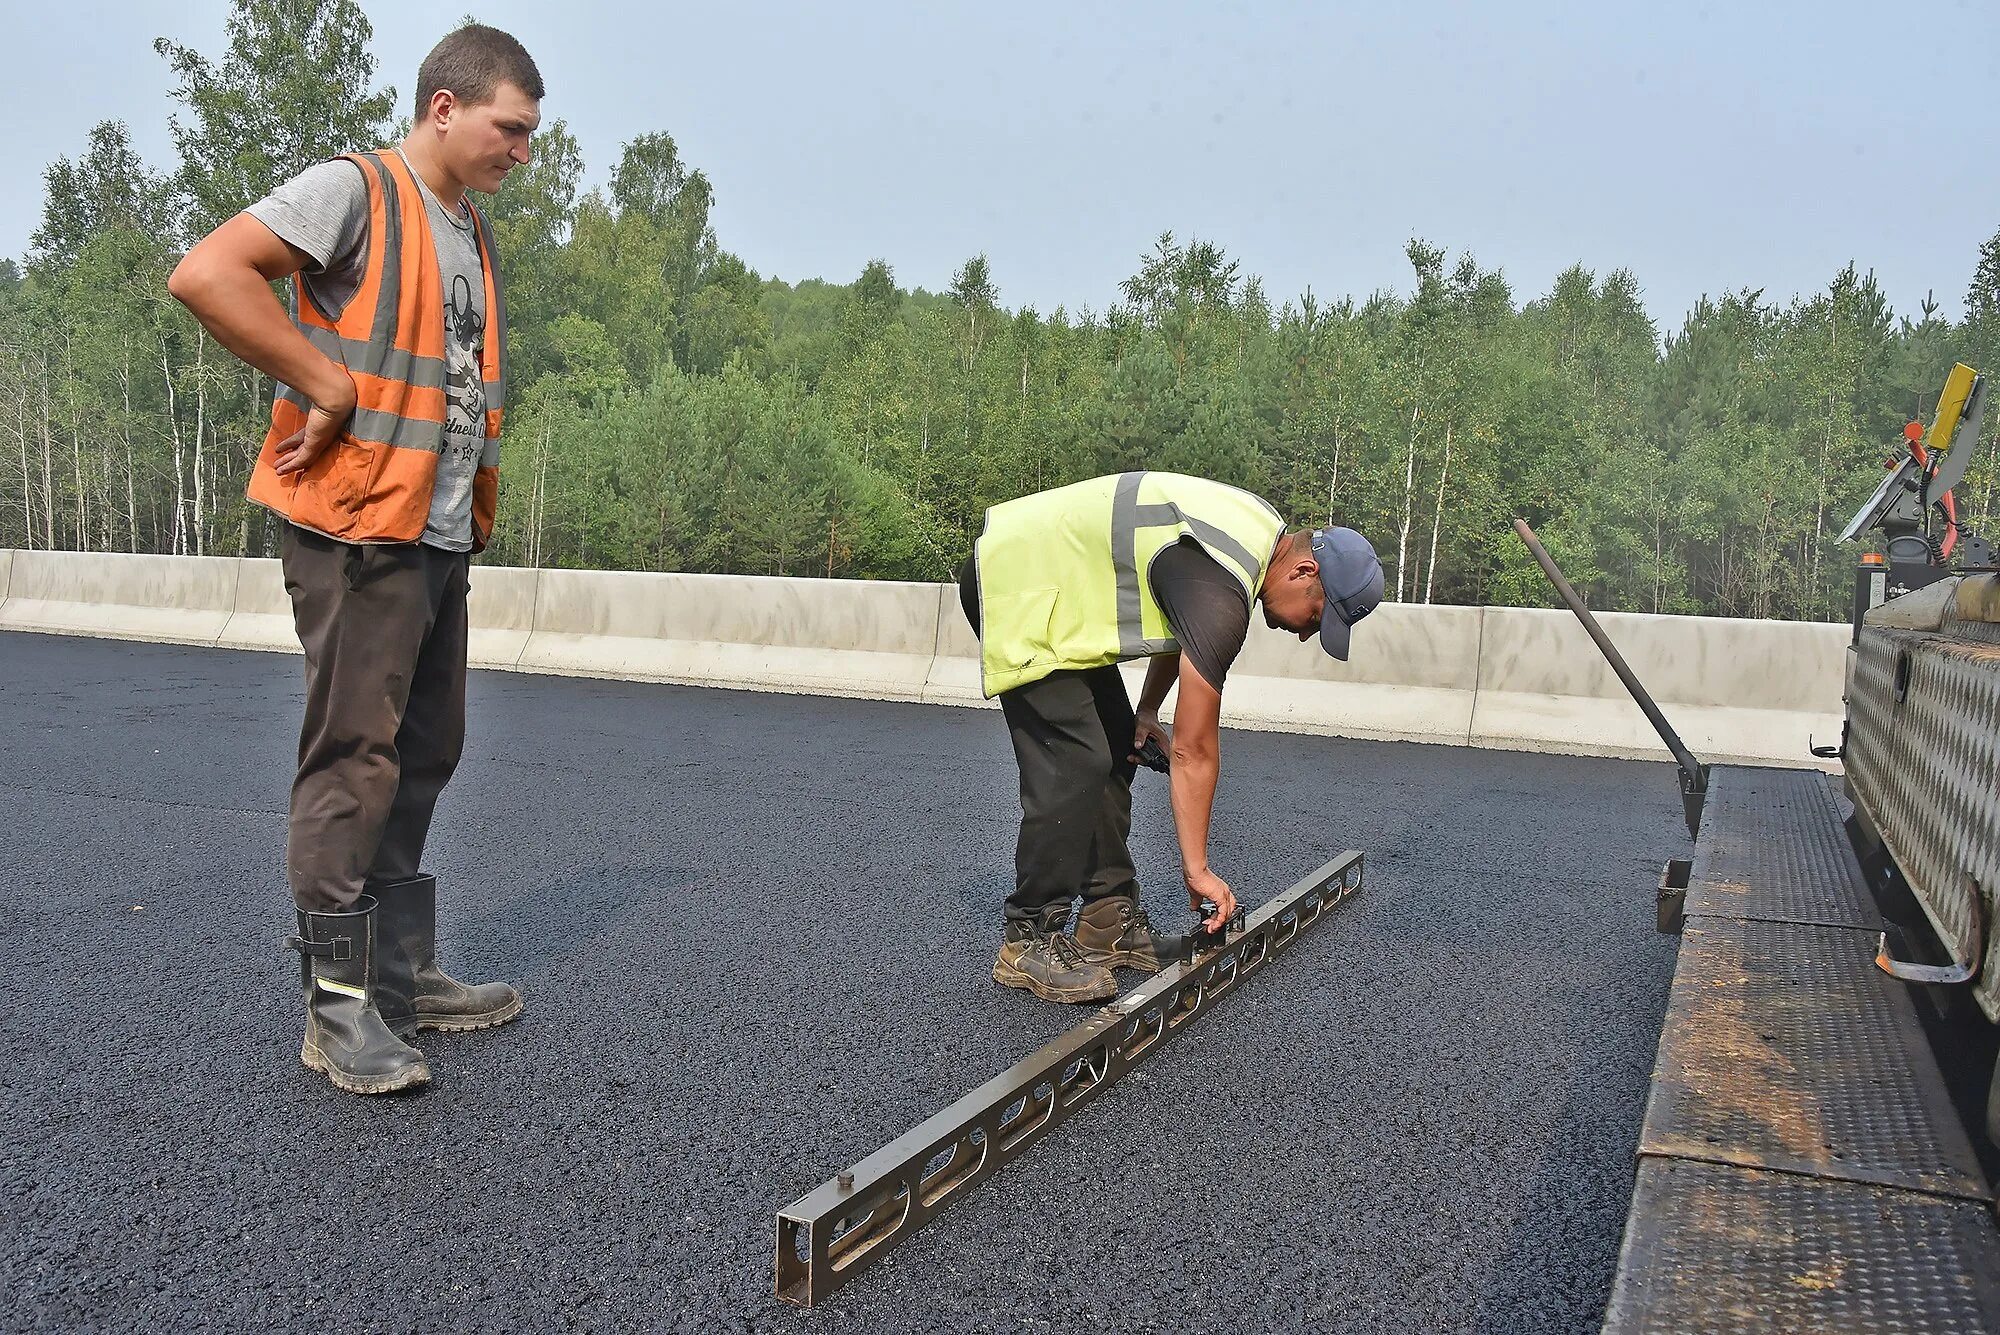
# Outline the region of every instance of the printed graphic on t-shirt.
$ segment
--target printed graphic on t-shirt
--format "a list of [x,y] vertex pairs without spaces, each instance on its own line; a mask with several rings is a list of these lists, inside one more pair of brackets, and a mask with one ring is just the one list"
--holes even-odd
[[481,356],[485,318],[474,304],[469,279],[462,274],[455,276],[445,310],[448,324],[446,389],[447,395],[446,444],[454,459],[463,460],[476,456],[483,445],[485,406]]

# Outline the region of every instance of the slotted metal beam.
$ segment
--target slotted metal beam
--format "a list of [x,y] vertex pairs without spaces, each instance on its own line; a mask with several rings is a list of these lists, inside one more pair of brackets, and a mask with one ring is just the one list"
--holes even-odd
[[1363,853],[1349,850],[1256,909],[1220,946],[1169,967],[1074,1028],[779,1211],[776,1221],[776,1291],[780,1299],[811,1308],[933,1220],[941,1211],[1028,1149],[1187,1028],[1190,1022],[1292,945],[1299,935],[1362,885]]

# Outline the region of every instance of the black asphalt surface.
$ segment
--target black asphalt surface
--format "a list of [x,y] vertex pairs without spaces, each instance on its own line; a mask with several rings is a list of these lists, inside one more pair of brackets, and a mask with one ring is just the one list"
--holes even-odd
[[[1609,1293],[1675,948],[1651,926],[1658,866],[1687,847],[1670,767],[1232,731],[1226,736],[1213,861],[1252,906],[1348,846],[1369,854],[1365,889],[1157,1057],[814,1312],[793,1311],[771,1294],[775,1211],[1083,1017],[989,981],[1014,837],[1014,766],[997,712],[488,673],[474,674],[471,744],[433,835],[448,968],[521,985],[527,1014],[504,1030],[424,1039],[436,1084],[418,1097],[368,1100],[337,1093],[296,1060],[302,1010],[281,868],[284,805],[301,699],[296,657],[0,633],[0,1283],[6,1329],[1009,1331],[1594,1331]],[[1186,923],[1162,778],[1141,771],[1134,845],[1157,918]]]

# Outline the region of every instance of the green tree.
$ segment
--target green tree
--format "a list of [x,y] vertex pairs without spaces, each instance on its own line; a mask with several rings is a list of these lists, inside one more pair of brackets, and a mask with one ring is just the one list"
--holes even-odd
[[204,234],[305,167],[338,154],[387,142],[395,99],[394,87],[372,88],[378,63],[369,49],[373,29],[356,0],[235,0],[227,26],[228,47],[219,62],[163,36],[154,47],[168,62],[178,84],[172,96],[188,114],[168,120],[181,161],[179,181],[192,204],[192,230]]
[[[227,25],[228,47],[217,61],[166,37],[155,39],[155,50],[168,61],[177,85],[171,97],[183,110],[168,119],[180,162],[174,181],[185,203],[185,226],[189,236],[203,235],[306,167],[340,153],[379,145],[390,139],[394,88],[373,88],[377,62],[369,49],[373,29],[355,0],[235,0]],[[269,389],[255,370],[239,366],[228,381],[205,374],[196,377],[205,427],[212,411],[236,443],[228,465],[205,490],[211,496],[228,495],[237,521],[234,547],[246,555],[269,545],[262,512],[237,499],[262,437]]]
[[512,171],[486,207],[501,258],[508,307],[511,372],[519,384],[534,384],[560,355],[552,342],[554,326],[576,308],[576,271],[569,248],[578,207],[578,192],[584,168],[580,145],[563,120],[558,119],[536,133],[530,164]]
[[114,229],[143,234],[165,242],[173,240],[177,212],[161,177],[145,165],[131,145],[129,128],[121,121],[101,121],[91,130],[89,150],[79,159],[58,158],[45,169],[43,217],[31,240],[30,263],[45,270],[60,270],[74,263],[93,236]]

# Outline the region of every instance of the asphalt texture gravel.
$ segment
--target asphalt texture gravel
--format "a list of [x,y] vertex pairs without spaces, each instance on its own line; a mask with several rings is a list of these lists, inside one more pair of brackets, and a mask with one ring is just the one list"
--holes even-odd
[[[989,981],[1015,831],[1015,768],[997,712],[475,672],[468,753],[432,833],[447,968],[520,985],[527,1013],[503,1030],[424,1039],[436,1083],[412,1098],[339,1095],[296,1060],[302,1010],[281,866],[284,805],[300,708],[300,661],[287,656],[0,634],[0,1287],[6,1329],[1009,1331],[1592,1331],[1609,1294],[1674,950],[1651,926],[1658,866],[1688,847],[1668,766],[1230,731],[1214,832],[1214,863],[1253,906],[1348,846],[1368,853],[1365,888],[1157,1057],[813,1312],[791,1310],[772,1295],[773,1214],[788,1202],[1084,1017]],[[1134,846],[1156,918],[1187,923],[1162,778],[1140,773]]]

